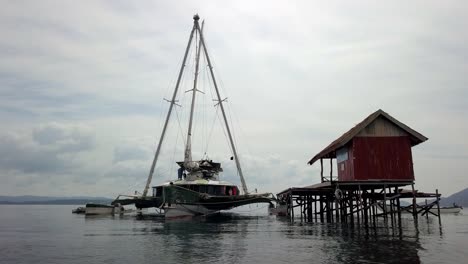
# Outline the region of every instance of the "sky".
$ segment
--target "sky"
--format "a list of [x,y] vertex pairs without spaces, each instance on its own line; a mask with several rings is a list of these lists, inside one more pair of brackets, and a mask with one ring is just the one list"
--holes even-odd
[[[320,182],[319,165],[307,166],[308,160],[334,140],[376,110],[381,109],[430,139],[412,149],[417,189],[428,192],[438,191],[447,196],[468,187],[468,117],[468,3],[460,1],[136,1],[3,1],[0,13],[0,183],[0,195],[47,195],[66,196],[81,195],[114,197],[143,190],[169,104],[162,99],[170,98],[193,23],[193,14],[198,13],[205,22],[204,35],[223,97],[228,97],[227,107],[248,188],[264,192],[277,192],[293,186],[305,186]],[[200,157],[206,152],[209,157],[222,162],[225,170],[221,178],[240,184],[219,118],[219,108],[213,107],[212,88],[207,75],[206,61],[201,60],[200,89],[206,93],[197,93],[197,105],[206,109],[195,112],[197,122],[194,139],[194,157]],[[176,107],[153,179],[153,185],[176,178],[176,161],[182,160],[188,106]],[[192,51],[178,99],[186,104],[190,95],[193,59]]]

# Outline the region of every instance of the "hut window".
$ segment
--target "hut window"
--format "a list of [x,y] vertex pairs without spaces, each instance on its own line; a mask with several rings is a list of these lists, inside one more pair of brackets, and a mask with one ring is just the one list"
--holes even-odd
[[338,150],[337,149],[336,155],[337,163],[338,163],[348,160],[348,149],[346,148],[342,148]]

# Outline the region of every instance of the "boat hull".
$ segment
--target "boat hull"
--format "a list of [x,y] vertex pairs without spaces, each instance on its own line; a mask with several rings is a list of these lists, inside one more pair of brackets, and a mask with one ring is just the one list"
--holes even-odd
[[123,199],[114,201],[114,204],[119,203],[124,205],[129,204],[135,204],[135,207],[140,208],[151,208],[153,207],[163,209],[165,214],[166,218],[171,218],[186,217],[200,215],[208,215],[219,211],[231,209],[240,206],[257,203],[268,203],[272,204],[273,200],[270,193],[239,195],[213,195],[198,192],[175,185],[162,186],[163,190],[161,192],[160,196],[140,197],[135,197],[131,199]]
[[82,207],[78,207],[78,208],[72,210],[72,213],[77,214],[84,214],[86,212],[86,208]]
[[[453,214],[460,213],[461,209],[461,208],[456,207],[446,208],[442,207],[441,209],[440,207],[440,213],[443,214]],[[434,208],[430,209],[430,212],[437,214],[438,211],[437,208]]]
[[212,214],[218,212],[215,210],[211,210],[201,205],[181,204],[174,204],[169,207],[164,208],[164,215],[166,219],[173,219],[191,217],[202,215],[207,215]]
[[113,206],[98,204],[86,204],[85,210],[85,214],[88,215],[107,215],[120,214],[124,212],[124,211],[123,207],[119,206]]

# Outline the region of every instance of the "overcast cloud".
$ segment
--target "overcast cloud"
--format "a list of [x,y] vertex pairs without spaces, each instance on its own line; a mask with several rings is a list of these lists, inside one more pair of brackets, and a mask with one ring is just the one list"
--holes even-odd
[[[320,1],[7,1],[3,1],[0,11],[0,119],[2,126],[0,136],[0,195],[78,195],[111,196],[143,189],[168,105],[161,99],[170,97],[193,21],[192,16],[197,12],[205,21],[205,38],[223,94],[227,97],[247,182],[250,189],[277,192],[292,186],[302,186],[320,182],[317,165],[307,166],[307,161],[331,142],[377,109],[382,109],[430,139],[413,149],[417,188],[426,191],[439,189],[445,196],[468,187],[468,139],[468,87],[468,33],[468,4],[461,1],[346,1],[340,2]],[[199,137],[194,144],[194,155],[202,156],[206,150],[211,158],[222,161],[225,169],[224,179],[239,183],[222,129],[216,125],[210,138],[211,121],[216,113],[214,107],[195,132]],[[186,109],[178,109],[173,117],[167,143],[153,179],[154,184],[174,178],[176,173],[175,161],[182,159],[186,123],[176,121],[186,117]],[[199,104],[213,105],[207,89],[206,99],[200,95]],[[189,75],[182,89],[190,89]],[[189,95],[182,92],[179,99],[184,102]],[[199,119],[205,115],[197,112]]]

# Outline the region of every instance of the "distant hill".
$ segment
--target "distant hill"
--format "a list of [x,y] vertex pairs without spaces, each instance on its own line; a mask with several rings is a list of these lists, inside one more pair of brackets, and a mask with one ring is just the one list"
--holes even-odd
[[451,206],[455,203],[458,205],[465,207],[468,207],[468,188],[451,195],[448,197],[442,197],[440,203],[441,206]]
[[0,204],[13,204],[17,205],[30,204],[45,204],[68,205],[82,205],[88,203],[109,203],[114,200],[109,198],[103,197],[89,197],[85,196],[65,197],[59,197],[37,196],[31,196],[27,195],[25,196],[0,196]]

